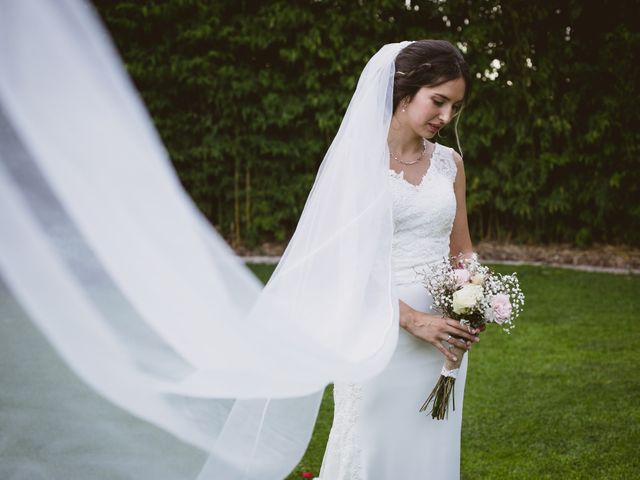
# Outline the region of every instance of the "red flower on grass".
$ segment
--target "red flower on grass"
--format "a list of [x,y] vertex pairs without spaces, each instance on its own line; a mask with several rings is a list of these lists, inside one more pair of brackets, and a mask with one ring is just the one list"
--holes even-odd
[[310,479],[314,478],[314,474],[312,472],[308,471],[303,471],[301,475],[303,479],[304,478]]

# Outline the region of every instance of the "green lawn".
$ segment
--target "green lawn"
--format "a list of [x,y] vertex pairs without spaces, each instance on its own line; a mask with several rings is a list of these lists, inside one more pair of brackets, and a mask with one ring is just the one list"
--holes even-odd
[[[470,355],[462,434],[462,479],[623,479],[640,478],[640,461],[636,451],[640,443],[640,374],[637,369],[640,335],[634,322],[640,320],[640,276],[581,272],[554,268],[523,266],[493,266],[497,271],[508,273],[517,270],[526,299],[525,311],[510,337],[495,327],[488,329]],[[332,399],[330,386],[326,392],[312,441],[303,459],[289,479],[298,479],[303,469],[318,474],[332,418]],[[251,265],[252,270],[265,282],[273,270],[273,266]]]

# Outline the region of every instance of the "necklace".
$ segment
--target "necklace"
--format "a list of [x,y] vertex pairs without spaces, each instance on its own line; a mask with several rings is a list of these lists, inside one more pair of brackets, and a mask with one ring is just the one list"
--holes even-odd
[[424,158],[426,154],[427,148],[427,143],[426,139],[423,139],[423,149],[419,156],[413,161],[408,162],[400,160],[399,156],[398,155],[391,152],[390,153],[390,157],[394,160],[405,165],[412,165],[418,162]]

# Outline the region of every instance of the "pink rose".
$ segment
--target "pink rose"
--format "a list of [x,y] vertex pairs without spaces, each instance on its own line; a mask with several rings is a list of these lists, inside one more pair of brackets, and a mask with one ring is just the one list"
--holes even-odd
[[512,311],[512,306],[509,299],[508,295],[501,293],[494,295],[491,301],[491,316],[494,321],[499,324],[503,324],[504,322],[510,318]]
[[468,270],[464,269],[454,269],[454,273],[456,280],[456,287],[460,287],[468,283],[470,279],[470,273]]

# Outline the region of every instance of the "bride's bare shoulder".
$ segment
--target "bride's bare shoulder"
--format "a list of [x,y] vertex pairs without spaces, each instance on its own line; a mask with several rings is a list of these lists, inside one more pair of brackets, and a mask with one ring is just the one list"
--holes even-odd
[[463,165],[463,158],[459,153],[452,149],[452,153],[453,159],[457,167],[462,167]]

